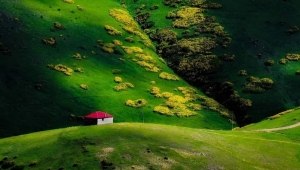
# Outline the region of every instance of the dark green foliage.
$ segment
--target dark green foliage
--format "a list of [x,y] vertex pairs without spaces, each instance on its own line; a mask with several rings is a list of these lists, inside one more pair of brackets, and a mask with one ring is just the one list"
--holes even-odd
[[267,66],[273,66],[275,64],[274,60],[267,60],[264,64]]
[[300,70],[299,70],[295,72],[295,75],[300,75]]
[[1,168],[6,169],[13,167],[15,164],[15,162],[13,161],[4,161],[4,162],[1,167]]
[[159,6],[157,5],[153,5],[155,6],[150,7],[150,10],[155,10],[159,9]]
[[147,29],[151,28],[156,24],[152,21],[147,21],[149,22],[145,22],[141,27],[143,29]]
[[101,164],[102,169],[107,170],[111,170],[116,169],[115,165],[113,163],[106,160],[103,160],[102,159]]
[[294,34],[299,32],[299,27],[298,26],[294,26],[290,28],[286,31],[286,34],[291,35],[289,34]]
[[235,59],[235,55],[223,54],[224,55],[220,55],[219,58],[220,58],[224,61],[234,61]]
[[243,92],[248,93],[252,93],[257,94],[262,93],[267,89],[271,89],[273,87],[274,83],[274,81],[272,79],[268,78],[261,78],[261,79],[257,77],[251,76],[250,75],[247,79],[247,83],[243,86]]
[[31,162],[28,166],[31,167],[36,166],[38,163],[35,161]]
[[11,170],[22,170],[26,167],[23,165],[17,165],[13,167],[12,166]]
[[147,13],[139,14],[134,17],[135,20],[140,24],[144,24],[150,16],[150,14],[148,11]]
[[178,4],[182,2],[182,0],[164,0],[163,3],[163,4],[167,6],[172,6],[170,5],[175,6],[173,5]]
[[163,29],[158,30],[155,32],[151,32],[150,35],[149,35],[152,40],[156,41],[160,44],[166,42],[170,43],[174,43],[176,41],[177,37],[177,33],[171,29],[169,28],[165,28]]

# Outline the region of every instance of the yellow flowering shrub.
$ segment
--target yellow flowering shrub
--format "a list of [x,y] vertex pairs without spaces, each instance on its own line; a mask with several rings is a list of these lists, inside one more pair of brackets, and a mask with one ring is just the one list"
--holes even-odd
[[88,56],[83,56],[79,53],[77,53],[73,55],[72,58],[79,60],[86,59],[87,57]]
[[168,99],[165,103],[168,107],[173,108],[177,106],[187,102],[187,100],[183,97],[178,95],[174,95],[169,98]]
[[199,104],[189,103],[191,104],[186,105],[193,110],[198,111],[202,109],[200,104]]
[[126,83],[120,83],[116,86],[114,88],[115,91],[120,91],[127,90],[129,88],[133,88],[134,86],[134,85],[128,82],[124,82]]
[[80,87],[81,88],[85,90],[88,90],[88,86],[85,84],[81,84]]
[[73,71],[72,69],[62,64],[52,65],[53,64],[48,64],[47,67],[54,70],[61,72],[62,72],[66,75],[68,76],[72,75]]
[[300,60],[300,54],[292,54],[288,53],[286,56],[287,59],[291,61],[296,61]]
[[82,68],[77,68],[76,67],[75,72],[84,73],[84,69]]
[[154,81],[149,82],[152,84],[153,84],[157,83]]
[[159,94],[160,93],[160,89],[158,87],[154,87],[152,88],[150,93],[153,94]]
[[174,116],[174,113],[170,112],[169,108],[165,106],[157,106],[155,107],[154,108],[154,112],[155,112],[165,115],[170,116]]
[[151,63],[149,63],[145,61],[137,61],[137,63],[140,67],[141,66],[145,68],[145,70],[152,72],[157,72],[161,70],[158,68],[158,67]]
[[125,105],[136,108],[139,108],[145,106],[147,103],[148,102],[144,99],[139,99],[135,100],[127,100],[125,103]]
[[122,32],[115,28],[111,26],[107,25],[104,26],[104,27],[106,31],[107,31],[109,35],[122,35]]
[[137,53],[143,53],[143,49],[139,48],[141,47],[130,46],[132,47],[126,46],[121,46],[124,51],[128,54]]
[[77,5],[77,9],[83,11],[84,9],[81,5]]
[[178,77],[172,74],[167,73],[165,72],[161,72],[159,75],[159,77],[163,79],[170,80],[178,81],[180,79]]
[[140,60],[145,61],[147,61],[153,63],[154,61],[153,57],[145,54],[137,54],[134,56]]
[[200,23],[204,21],[203,9],[194,7],[188,7],[182,6],[179,11],[174,11],[170,12],[167,16],[169,18],[176,18],[174,22],[173,20],[173,27],[178,28],[187,28],[193,25],[199,24]]
[[110,9],[109,14],[113,17],[118,21],[126,25],[130,25],[135,27],[138,28],[138,26],[131,16],[128,12],[122,9],[118,9],[114,8],[115,9]]
[[113,40],[113,44],[118,45],[116,46],[121,46],[123,43],[119,40]]
[[162,95],[164,98],[169,98],[173,96],[175,94],[168,92],[163,92]]
[[55,38],[44,38],[43,40],[42,38],[42,43],[47,45],[54,46],[57,42]]
[[211,98],[203,96],[201,96],[202,103],[201,104],[207,108],[213,111],[219,112],[223,117],[230,118],[232,113],[226,108],[222,105],[218,103],[218,102]]
[[117,76],[114,78],[114,81],[117,83],[121,83],[122,82],[122,78]]
[[73,2],[74,4],[74,0],[62,0],[63,2],[72,4]]

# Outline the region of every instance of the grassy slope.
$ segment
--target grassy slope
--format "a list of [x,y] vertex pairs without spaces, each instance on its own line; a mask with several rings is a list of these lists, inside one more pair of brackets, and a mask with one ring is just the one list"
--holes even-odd
[[[284,114],[278,113],[280,114],[276,114],[280,117],[273,119],[267,119],[258,123],[248,125],[240,129],[241,130],[252,130],[265,129],[281,127],[292,125],[299,122],[300,118],[300,109],[298,108],[294,109],[292,109],[289,111],[281,112]],[[275,117],[277,117],[276,115]]]
[[[107,14],[110,8],[122,8],[118,1],[92,2],[77,0],[75,4],[67,4],[59,0],[51,1],[42,0],[38,1],[6,1],[0,0],[1,22],[0,28],[2,33],[0,39],[12,52],[12,56],[0,55],[0,65],[1,71],[0,80],[0,103],[2,122],[0,126],[0,137],[15,135],[42,130],[81,124],[81,122],[69,120],[69,115],[82,116],[96,110],[106,111],[114,115],[116,122],[142,122],[142,111],[145,117],[145,122],[153,122],[165,124],[172,124],[192,127],[219,128],[231,128],[227,121],[214,112],[203,110],[196,116],[188,118],[167,117],[152,113],[154,107],[164,102],[164,99],[157,99],[151,95],[148,90],[155,86],[149,83],[153,80],[162,91],[169,91],[177,94],[181,92],[174,92],[173,89],[180,86],[190,86],[182,80],[175,82],[158,79],[158,73],[147,72],[129,59],[122,55],[108,54],[95,47],[96,41],[100,39],[106,42],[110,42],[114,39],[122,40],[124,45],[130,45],[142,47],[147,53],[152,55],[165,72],[173,73],[168,67],[159,61],[155,53],[138,42],[131,44],[123,41],[129,34],[123,31],[123,36],[112,37],[107,34],[103,27],[107,24],[122,30],[120,24]],[[114,69],[121,69],[124,73],[120,75],[124,81],[133,83],[136,88],[121,92],[114,92],[113,87],[117,84],[113,81],[115,76],[110,72]],[[47,68],[47,64],[56,64],[61,63],[73,69],[80,67],[86,71],[82,74],[74,72],[71,77]],[[142,109],[129,108],[123,104],[129,99],[135,100],[143,97],[149,103]],[[41,43],[42,38],[55,37],[59,43],[54,47],[48,46]],[[51,32],[50,29],[57,20],[68,29]],[[89,57],[84,60],[76,60],[70,57],[78,52]],[[90,87],[87,91],[80,89],[79,85],[84,83]],[[77,10],[76,4],[84,7],[84,11]],[[35,90],[36,84],[42,84],[41,90]],[[78,48],[85,45],[86,50]],[[125,58],[125,63],[118,58]],[[90,53],[95,50],[96,56]],[[14,21],[15,17],[19,21]]]
[[[259,121],[276,113],[299,106],[299,101],[300,91],[298,90],[299,77],[295,76],[295,72],[300,69],[299,62],[290,62],[286,65],[282,65],[278,63],[280,58],[285,58],[287,53],[299,53],[299,40],[300,34],[286,35],[285,31],[291,27],[300,25],[298,17],[300,14],[298,8],[300,1],[292,1],[288,2],[267,0],[263,1],[248,1],[246,0],[237,2],[224,0],[213,0],[223,5],[221,9],[208,12],[211,15],[216,16],[217,21],[222,24],[232,37],[232,44],[226,49],[226,53],[231,53],[236,55],[236,61],[224,64],[222,71],[218,75],[218,80],[227,80],[231,81],[235,84],[235,88],[240,92],[242,87],[246,81],[244,77],[235,76],[238,70],[246,69],[249,75],[261,77],[268,77],[273,79],[275,83],[273,89],[269,90],[262,94],[251,94],[239,93],[242,97],[249,98],[253,101],[253,107],[249,112],[253,121]],[[269,59],[273,59],[276,64],[270,67],[265,66],[264,62]],[[282,21],[287,23],[283,25],[279,24]],[[256,55],[262,54],[261,59]]]
[[[130,169],[133,167],[136,169],[289,169],[293,170],[299,168],[300,164],[300,156],[299,131],[285,131],[283,135],[261,132],[253,133],[229,131],[203,130],[172,126],[151,124],[136,124],[120,123],[102,126],[76,127],[41,132],[3,139],[0,140],[0,159],[7,157],[9,161],[13,161],[18,165],[22,165],[26,167],[25,169],[57,169],[62,167],[66,169],[72,169],[73,164],[78,164],[77,169],[99,169],[101,160],[106,160],[113,163],[119,169]],[[26,166],[35,161],[37,165],[30,168]],[[167,156],[168,160],[163,159]]]

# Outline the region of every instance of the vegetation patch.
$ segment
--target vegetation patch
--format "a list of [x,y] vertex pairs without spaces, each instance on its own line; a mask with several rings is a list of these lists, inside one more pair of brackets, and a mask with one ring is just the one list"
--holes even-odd
[[128,89],[129,88],[134,88],[134,85],[128,82],[124,82],[126,83],[120,83],[112,89],[114,89],[114,90],[118,92],[119,91],[123,91]]
[[42,39],[42,42],[43,44],[53,46],[57,44],[57,42],[55,38],[46,38]]
[[283,59],[280,59],[279,63],[283,65],[287,64],[289,60],[285,58],[281,58]]
[[136,108],[139,108],[145,106],[147,103],[148,102],[144,99],[139,99],[135,100],[127,100],[125,103],[125,105]]
[[4,43],[0,42],[0,51],[1,51],[3,55],[11,55],[11,51]]
[[137,53],[143,53],[144,52],[143,49],[139,48],[141,47],[129,46],[121,46],[124,51],[128,54]]
[[115,82],[117,83],[121,83],[122,82],[122,78],[118,76],[117,75],[114,79]]
[[294,54],[288,53],[286,56],[286,58],[290,61],[296,61],[300,60],[300,54]]
[[66,75],[68,76],[72,75],[73,71],[74,70],[62,64],[52,65],[54,64],[48,64],[47,67],[54,70],[61,72],[62,72]]
[[88,90],[88,86],[86,84],[82,84],[81,83],[80,88],[84,90]]
[[161,72],[159,75],[159,77],[163,79],[176,81],[180,80],[177,76],[166,72]]
[[86,55],[82,55],[79,53],[77,53],[75,54],[71,57],[77,60],[80,60],[85,59],[88,57]]
[[187,28],[191,26],[196,25],[204,21],[203,9],[199,8],[191,7],[182,6],[179,10],[175,10],[170,12],[167,14],[166,18],[171,19],[175,19],[173,22],[172,26],[176,28]]
[[275,63],[275,61],[273,60],[268,60],[264,62],[264,65],[269,66],[273,66]]
[[257,77],[251,76],[250,75],[247,79],[247,82],[243,88],[243,92],[248,93],[255,93],[257,94],[262,93],[267,89],[271,89],[273,87],[274,83],[274,81],[272,79],[268,78],[261,78],[261,79]]
[[237,73],[238,76],[247,76],[248,75],[246,70],[239,70]]
[[73,4],[74,2],[74,0],[61,0],[66,3]]
[[67,28],[64,26],[59,22],[54,22],[54,28],[61,30],[65,30]]
[[122,35],[122,32],[111,26],[107,25],[104,26],[104,27],[106,31],[107,31],[109,35]]

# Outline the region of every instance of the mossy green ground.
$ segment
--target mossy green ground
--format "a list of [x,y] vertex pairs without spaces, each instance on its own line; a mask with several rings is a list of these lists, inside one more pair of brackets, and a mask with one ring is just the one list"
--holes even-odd
[[[124,123],[107,125],[84,127],[74,127],[35,133],[26,135],[2,139],[0,141],[0,159],[7,157],[9,161],[13,161],[17,165],[23,165],[27,169],[56,169],[60,168],[69,169],[101,169],[101,161],[105,160],[112,163],[116,169],[272,169],[277,170],[286,169],[295,170],[299,168],[300,164],[300,158],[299,129],[283,131],[282,135],[274,133],[258,132],[245,132],[205,130],[174,126],[152,124]],[[28,167],[31,162],[36,162],[36,166]],[[77,167],[73,167],[76,163]]]
[[[6,55],[0,54],[0,64],[1,72],[0,91],[1,95],[0,100],[1,116],[0,137],[23,134],[30,132],[82,124],[83,122],[68,118],[71,114],[75,116],[83,116],[97,110],[105,111],[114,115],[115,122],[150,122],[162,124],[170,124],[183,126],[219,129],[227,129],[231,127],[227,120],[221,117],[218,113],[203,109],[197,116],[187,118],[167,117],[153,112],[154,107],[164,102],[166,99],[158,99],[151,95],[148,90],[157,85],[161,90],[181,94],[172,90],[180,86],[190,86],[184,81],[169,81],[158,78],[158,73],[148,72],[126,57],[128,55],[109,54],[102,51],[97,45],[97,40],[102,40],[106,43],[110,43],[114,39],[121,40],[124,45],[141,47],[150,54],[165,72],[172,73],[170,69],[160,61],[155,53],[138,42],[138,37],[134,36],[136,42],[131,44],[123,40],[130,35],[123,30],[119,23],[109,15],[109,10],[113,8],[124,9],[118,1],[89,2],[81,0],[76,0],[74,4],[65,3],[60,0],[50,1],[43,0],[37,1],[4,1],[0,0],[1,22],[0,26],[1,32],[0,41],[12,51],[12,55]],[[132,83],[135,87],[126,91],[116,92],[113,89],[116,84],[114,80],[115,75],[111,73],[113,69],[121,69],[123,74],[117,74],[126,82]],[[47,64],[62,64],[73,69],[84,68],[84,73],[74,72],[71,76],[67,76],[62,73],[47,68]],[[128,99],[134,100],[144,98],[148,103],[144,108],[136,109],[124,105]],[[104,24],[112,26],[123,32],[123,36],[109,36],[104,28]],[[58,43],[53,47],[43,44],[41,39],[55,37]],[[65,30],[50,31],[54,22],[59,22],[65,26]],[[78,60],[71,57],[77,53],[88,56],[88,59]],[[87,84],[88,90],[80,89],[80,84]],[[83,6],[83,11],[77,9],[77,5]],[[150,81],[156,81],[155,85],[151,85]],[[125,62],[119,59],[124,58]],[[92,54],[93,50],[97,54]]]

